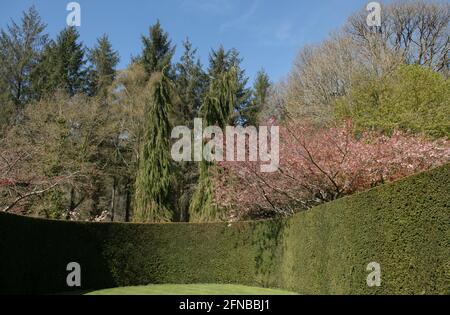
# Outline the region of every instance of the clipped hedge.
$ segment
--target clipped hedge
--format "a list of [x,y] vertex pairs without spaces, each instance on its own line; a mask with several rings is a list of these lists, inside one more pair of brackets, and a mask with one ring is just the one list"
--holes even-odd
[[[236,283],[248,285],[283,288],[305,294],[450,294],[450,164],[440,168],[323,205],[285,220],[234,223],[200,224],[151,224],[79,223],[45,220],[0,214],[0,293],[51,293],[71,291],[66,286],[66,267],[69,262],[79,262],[82,269],[82,290],[97,289],[133,285],[171,283],[175,284],[196,283]],[[371,262],[380,263],[382,270],[382,287],[370,289],[366,283],[367,274],[366,267]]]

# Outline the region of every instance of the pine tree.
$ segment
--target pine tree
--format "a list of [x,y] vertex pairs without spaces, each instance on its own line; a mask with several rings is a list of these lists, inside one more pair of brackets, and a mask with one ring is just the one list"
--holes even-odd
[[95,47],[89,51],[88,58],[94,68],[91,73],[91,94],[95,95],[99,95],[102,97],[106,97],[108,87],[111,85],[115,78],[116,74],[115,68],[120,60],[118,52],[113,49],[107,35],[104,35],[98,39]]
[[250,106],[246,110],[244,114],[244,118],[247,125],[254,126],[258,126],[259,122],[259,114],[266,105],[271,85],[269,77],[264,70],[260,70],[257,74],[254,84],[253,89],[253,97]]
[[143,50],[141,60],[147,73],[149,77],[156,72],[161,72],[164,68],[169,74],[170,68],[171,60],[175,52],[175,47],[172,47],[169,37],[168,33],[163,30],[159,21],[159,19],[156,24],[150,27],[149,33],[149,37],[142,36]]
[[[183,43],[184,51],[179,61],[174,68],[174,73],[176,88],[176,92],[178,96],[178,101],[174,106],[174,124],[192,127],[195,118],[199,117],[199,110],[208,87],[208,77],[203,70],[197,51],[192,45],[188,38]],[[177,208],[174,220],[185,222],[189,219],[188,208],[189,210],[189,204],[197,184],[199,173],[198,165],[194,162],[185,162],[181,163],[177,163],[175,167],[176,173],[176,184],[174,188],[176,189]]]
[[183,42],[184,52],[179,61],[175,67],[176,75],[175,73],[177,92],[181,100],[180,119],[184,125],[191,126],[193,122],[194,118],[198,117],[198,113],[202,102],[203,97],[206,92],[208,82],[208,78],[205,72],[203,71],[201,63],[197,55],[197,49],[194,49],[188,38]]
[[[210,126],[215,125],[223,128],[227,126],[241,123],[242,119],[240,111],[248,106],[249,100],[251,95],[250,90],[246,88],[247,80],[245,73],[240,66],[242,61],[239,57],[239,53],[236,50],[226,51],[222,46],[217,50],[211,52],[208,73],[210,78],[208,91],[203,101],[200,111],[205,126]],[[191,222],[211,222],[225,219],[225,215],[214,203],[214,188],[211,179],[211,172],[216,170],[214,164],[202,160],[199,165],[199,180],[189,208],[189,218]]]
[[240,124],[245,124],[243,113],[244,113],[250,104],[251,98],[251,90],[247,88],[248,78],[245,74],[245,70],[241,68],[242,58],[240,58],[239,53],[236,49],[232,49],[227,52],[222,45],[218,50],[213,50],[210,55],[208,74],[209,74],[210,78],[218,78],[233,68],[236,73],[235,80],[236,90],[234,110],[230,116],[227,123],[231,125]]
[[43,49],[48,40],[48,36],[43,33],[46,26],[42,21],[34,6],[23,13],[20,25],[13,21],[12,24],[7,26],[7,31],[1,29],[0,36],[0,79],[4,88],[3,92],[6,93],[8,98],[14,103],[17,108],[21,107],[31,99],[31,72],[38,62]]
[[51,94],[57,90],[64,90],[71,96],[88,90],[88,82],[85,55],[85,50],[82,43],[79,40],[79,34],[75,27],[69,27],[60,32],[56,40],[51,42],[47,45],[40,63],[33,75],[34,87],[35,92],[40,96]]
[[217,50],[212,50],[209,57],[209,64],[208,73],[211,78],[215,78],[219,76],[229,70],[230,66],[230,51],[226,51],[224,47],[220,46]]
[[239,72],[237,68],[233,66],[225,72],[212,79],[209,88],[209,90],[200,109],[200,112],[206,126],[216,125],[222,128],[226,127],[231,118],[234,114],[236,103],[238,100],[238,94],[240,87],[238,78]]
[[145,142],[141,154],[138,173],[135,186],[134,222],[168,222],[172,220],[173,216],[173,212],[170,208],[171,198],[170,194],[172,175],[170,149],[170,141],[171,129],[168,116],[169,109],[171,105],[170,88],[170,83],[168,78],[163,74],[155,74],[150,80],[151,99],[146,114],[147,118],[145,136]]
[[[229,70],[213,78],[208,92],[200,110],[205,126],[210,126],[215,125],[224,128],[230,120],[233,114],[235,108],[237,93],[239,87],[237,78],[238,70],[232,66]],[[199,164],[199,172],[200,174],[196,190],[192,198],[189,210],[190,222],[211,222],[225,219],[224,215],[214,203],[214,188],[211,179],[211,172],[214,171],[214,164],[203,160]]]

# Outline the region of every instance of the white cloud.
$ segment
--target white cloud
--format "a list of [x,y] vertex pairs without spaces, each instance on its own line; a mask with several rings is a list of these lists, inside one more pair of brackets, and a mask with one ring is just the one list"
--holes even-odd
[[240,16],[230,21],[228,21],[224,23],[220,26],[220,30],[223,31],[235,27],[240,27],[244,26],[245,28],[245,24],[256,14],[259,4],[259,0],[254,0],[250,8],[247,12]]
[[[298,45],[304,37],[304,30],[296,29],[296,24],[290,18],[274,19],[262,19],[257,17],[262,9],[263,3],[259,0],[253,0],[246,11],[244,5],[249,2],[230,0],[181,0],[181,9],[199,11],[218,16],[219,20],[225,20],[219,27],[219,32],[236,32],[249,34],[259,45],[270,46]],[[239,15],[235,12],[245,12]]]
[[181,0],[181,9],[190,10],[200,11],[211,14],[218,15],[224,15],[228,14],[233,10],[234,6],[233,2],[229,0]]
[[292,28],[293,30],[293,24],[292,22],[288,20],[284,20],[279,24],[275,30],[275,38],[281,41],[289,41],[293,39]]

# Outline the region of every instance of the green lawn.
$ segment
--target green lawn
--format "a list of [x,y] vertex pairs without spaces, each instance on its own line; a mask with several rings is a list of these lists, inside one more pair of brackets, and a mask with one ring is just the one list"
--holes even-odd
[[207,284],[185,285],[172,285],[168,284],[166,285],[155,285],[119,288],[96,291],[88,293],[88,295],[295,295],[296,293],[281,290],[260,288],[256,287],[251,287],[239,285],[227,285]]

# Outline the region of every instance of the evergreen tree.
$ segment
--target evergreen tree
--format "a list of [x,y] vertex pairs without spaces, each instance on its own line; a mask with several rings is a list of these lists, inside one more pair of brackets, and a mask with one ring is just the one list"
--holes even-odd
[[230,51],[226,51],[224,47],[220,46],[217,50],[212,50],[209,57],[209,64],[208,73],[210,77],[211,78],[215,78],[219,76],[229,70],[231,65],[230,60]]
[[[204,125],[209,126],[215,125],[224,128],[228,123],[234,111],[236,102],[237,92],[239,88],[237,77],[239,72],[235,67],[231,67],[229,70],[213,78],[208,92],[200,110],[203,120]],[[224,215],[214,203],[214,188],[211,179],[211,172],[215,169],[213,164],[202,159],[199,166],[199,172],[200,174],[196,190],[192,198],[189,210],[190,222],[210,222],[224,219]]]
[[159,19],[156,24],[151,27],[150,28],[148,37],[142,36],[143,50],[141,60],[147,73],[149,77],[156,72],[160,72],[164,69],[170,71],[171,60],[175,52],[175,47],[172,47],[169,37],[168,33],[163,30],[159,21]]
[[269,94],[269,90],[271,86],[270,80],[268,75],[264,70],[260,70],[257,74],[254,84],[253,89],[253,97],[250,106],[245,110],[244,116],[246,123],[251,126],[257,126],[259,123],[259,114],[266,105]]
[[13,21],[12,24],[7,26],[7,30],[1,30],[0,35],[0,80],[2,81],[3,91],[10,100],[14,103],[17,109],[21,107],[31,99],[31,72],[38,62],[43,49],[48,39],[47,35],[43,33],[46,26],[42,21],[34,6],[23,13],[20,25]]
[[[183,42],[184,52],[179,61],[174,68],[175,74],[174,74],[178,99],[177,103],[174,107],[176,125],[184,125],[193,128],[193,123],[195,118],[199,117],[199,110],[208,87],[208,77],[202,68],[201,63],[197,55],[197,49],[194,48],[188,38]],[[177,208],[175,220],[185,222],[189,220],[189,213],[188,215],[189,204],[197,184],[199,173],[198,164],[193,162],[176,163],[177,184],[174,188],[176,189]]]
[[94,68],[91,74],[91,94],[96,94],[106,98],[107,88],[111,85],[115,78],[116,74],[115,68],[120,60],[118,52],[113,49],[107,35],[103,35],[101,38],[97,39],[97,43],[95,47],[89,51],[88,58]]
[[150,79],[151,99],[146,115],[147,116],[145,136],[145,142],[141,154],[135,187],[134,222],[167,222],[171,221],[173,217],[173,213],[170,208],[171,200],[171,183],[172,177],[170,149],[170,142],[171,128],[168,116],[169,108],[171,104],[170,91],[169,87],[170,83],[167,77],[163,74],[156,74]]
[[238,79],[239,71],[237,67],[231,67],[230,69],[214,78],[212,80],[209,87],[209,90],[200,109],[200,112],[204,120],[204,122],[207,126],[216,125],[222,128],[226,127],[231,118],[234,114],[235,106],[239,96],[238,94],[240,87],[240,83]]
[[79,40],[79,34],[75,27],[68,27],[59,34],[56,40],[49,43],[46,48],[43,55],[42,60],[33,75],[34,89],[38,96],[54,93],[55,90],[64,90],[71,96],[82,92],[86,92],[88,88],[88,80],[87,75],[88,71],[85,66],[86,62],[85,57],[85,51],[83,45]]
[[239,52],[235,49],[230,50],[230,65],[236,69],[236,83],[237,87],[236,94],[236,103],[235,107],[237,112],[235,120],[234,119],[235,124],[245,125],[246,123],[244,114],[248,107],[250,106],[252,93],[250,88],[247,88],[248,80],[249,80],[245,73],[245,70],[241,66],[243,59],[239,57]]
[[198,117],[198,112],[202,102],[203,97],[206,92],[208,82],[208,78],[206,74],[203,70],[199,59],[197,56],[197,49],[193,48],[191,43],[188,38],[183,44],[184,52],[181,57],[180,62],[175,65],[175,72],[177,92],[181,100],[180,116],[183,124],[190,126],[192,125],[194,118]]
[[[244,72],[240,67],[241,60],[236,50],[226,51],[222,46],[217,50],[211,52],[208,73],[210,78],[208,91],[204,98],[200,111],[205,126],[210,126],[215,125],[223,128],[230,124],[239,123],[240,119],[239,110],[247,106],[251,92],[245,87],[247,83]],[[192,222],[211,222],[224,219],[224,214],[214,203],[214,188],[211,179],[211,172],[216,170],[213,163],[202,160],[199,164],[199,177],[196,189],[192,198],[189,209],[189,220]]]
[[242,58],[240,58],[239,53],[236,49],[232,49],[227,52],[222,45],[216,50],[211,52],[210,56],[208,74],[212,79],[221,77],[224,73],[229,72],[233,67],[236,74],[234,78],[237,81],[233,84],[237,86],[235,98],[234,110],[231,114],[227,123],[231,125],[240,124],[245,124],[244,115],[243,115],[249,106],[251,99],[251,90],[247,88],[248,79],[245,74],[245,70],[241,68]]

